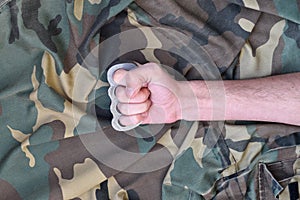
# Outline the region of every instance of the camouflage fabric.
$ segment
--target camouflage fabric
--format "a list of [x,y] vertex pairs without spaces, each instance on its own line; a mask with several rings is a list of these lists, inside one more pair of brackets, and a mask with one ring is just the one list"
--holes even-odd
[[299,199],[300,175],[300,127],[283,124],[237,121],[215,122],[190,122],[182,121],[166,125],[145,125],[125,133],[115,131],[110,125],[111,115],[109,109],[110,101],[107,94],[106,70],[113,64],[119,62],[136,61],[140,63],[155,62],[168,67],[181,78],[189,80],[202,79],[246,79],[300,71],[300,0],[279,1],[247,0],[193,0],[189,1],[165,0],[146,1],[120,0],[1,0],[0,5],[0,70],[0,199],[140,199],[144,200],[163,199],[292,199]]

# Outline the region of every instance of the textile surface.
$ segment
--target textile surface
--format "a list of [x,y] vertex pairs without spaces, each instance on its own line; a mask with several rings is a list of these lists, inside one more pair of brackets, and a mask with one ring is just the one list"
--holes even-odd
[[155,62],[167,67],[179,78],[189,80],[227,80],[257,78],[300,71],[300,0],[279,1],[249,0],[159,0],[149,1],[135,0],[12,0],[0,2],[0,168],[0,199],[131,199],[151,200],[156,199],[198,199],[299,199],[300,183],[300,127],[284,124],[237,121],[215,122],[194,122],[180,121],[173,124],[159,125],[144,125],[125,133],[115,131],[110,124],[112,116],[109,110],[110,102],[107,92],[109,86],[106,79],[106,71],[112,64],[120,62]]

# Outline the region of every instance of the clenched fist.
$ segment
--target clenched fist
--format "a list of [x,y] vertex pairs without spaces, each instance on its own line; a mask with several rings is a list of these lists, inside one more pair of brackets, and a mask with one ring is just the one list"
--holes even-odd
[[117,106],[118,111],[122,114],[119,122],[123,125],[133,125],[141,122],[145,124],[158,123],[170,123],[174,122],[180,118],[180,105],[178,97],[179,87],[179,82],[175,80],[157,64],[153,63],[148,63],[144,65],[140,65],[138,68],[128,71],[121,69],[116,71],[113,77],[114,81],[119,85],[116,89],[115,93],[119,103]]

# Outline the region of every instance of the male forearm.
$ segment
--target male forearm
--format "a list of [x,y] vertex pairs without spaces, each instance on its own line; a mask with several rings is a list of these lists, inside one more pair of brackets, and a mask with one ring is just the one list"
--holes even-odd
[[[187,120],[202,120],[206,121],[217,120],[242,120],[265,121],[300,125],[300,73],[295,73],[293,74],[288,74],[248,80],[210,81],[198,81],[184,82],[180,83],[182,89],[180,93],[182,93],[180,103],[182,108],[181,118]],[[188,90],[185,88],[191,88]]]

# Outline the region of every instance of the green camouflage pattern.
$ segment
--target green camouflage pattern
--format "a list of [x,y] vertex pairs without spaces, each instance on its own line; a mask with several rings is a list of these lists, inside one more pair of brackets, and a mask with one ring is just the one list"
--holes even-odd
[[107,68],[115,63],[133,61],[141,63],[154,62],[170,67],[187,80],[206,79],[248,79],[300,71],[300,0],[279,1],[247,0],[193,0],[189,1],[169,0],[144,1],[140,0],[1,0],[0,5],[0,140],[0,199],[80,199],[84,200],[129,199],[153,200],[158,199],[184,200],[217,199],[295,199],[300,189],[300,127],[284,124],[237,121],[215,122],[190,122],[182,121],[166,125],[144,125],[127,133],[116,132],[110,125],[112,116],[109,110],[110,101],[107,92],[109,86],[106,79]]

